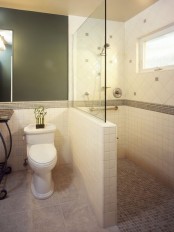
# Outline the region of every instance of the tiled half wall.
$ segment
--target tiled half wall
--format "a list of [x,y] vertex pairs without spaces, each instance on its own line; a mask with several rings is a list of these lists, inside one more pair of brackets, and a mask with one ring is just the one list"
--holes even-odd
[[75,109],[70,109],[70,145],[73,156],[73,162],[75,166],[80,172],[82,176],[91,202],[98,219],[99,224],[104,227],[114,225],[116,224],[116,208],[117,202],[116,195],[117,197],[116,190],[117,181],[116,172],[116,125],[109,122],[105,123],[85,113]]

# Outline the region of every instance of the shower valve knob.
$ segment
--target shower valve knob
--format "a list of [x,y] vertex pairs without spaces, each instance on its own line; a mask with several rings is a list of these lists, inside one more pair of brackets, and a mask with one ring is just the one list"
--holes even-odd
[[119,88],[115,88],[113,91],[113,96],[116,98],[120,98],[122,95],[122,90]]

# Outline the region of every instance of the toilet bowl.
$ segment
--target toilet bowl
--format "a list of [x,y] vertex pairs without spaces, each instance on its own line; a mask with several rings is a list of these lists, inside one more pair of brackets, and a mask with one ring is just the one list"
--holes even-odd
[[54,191],[54,184],[53,184],[51,171],[55,166],[57,162],[57,155],[56,150],[53,144],[38,144],[36,145],[32,145],[30,148],[28,155],[28,162],[33,172],[31,184],[31,189],[34,196],[39,199],[45,199],[52,195]]
[[53,124],[47,124],[46,123],[45,128],[40,129],[36,129],[34,124],[31,124],[24,128],[25,135],[26,133],[27,151],[28,163],[33,172],[32,176],[31,185],[31,190],[34,196],[39,199],[45,199],[49,197],[53,194],[54,190],[54,184],[52,178],[52,171],[55,166],[57,162],[57,153],[56,149],[54,145],[54,135],[56,128]]

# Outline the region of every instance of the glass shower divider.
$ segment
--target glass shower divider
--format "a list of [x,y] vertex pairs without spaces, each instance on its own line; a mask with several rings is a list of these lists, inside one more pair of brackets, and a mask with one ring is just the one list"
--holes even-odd
[[73,37],[73,106],[92,115],[105,121],[106,121],[106,51],[107,47],[106,38],[106,0],[85,20],[85,21],[75,33]]

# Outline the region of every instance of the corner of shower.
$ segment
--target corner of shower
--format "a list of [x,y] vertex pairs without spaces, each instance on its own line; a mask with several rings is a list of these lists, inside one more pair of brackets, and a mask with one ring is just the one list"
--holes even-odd
[[106,41],[106,0],[104,0],[86,20],[85,20],[74,34],[73,37],[73,107],[81,110],[106,122],[106,51],[109,45]]

